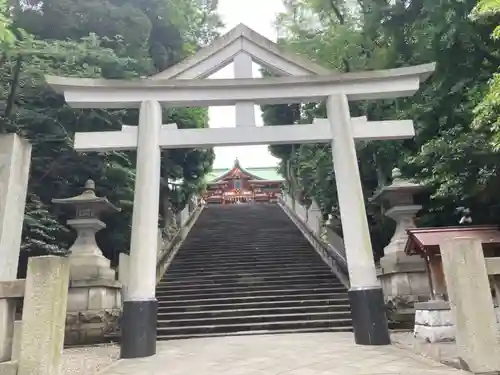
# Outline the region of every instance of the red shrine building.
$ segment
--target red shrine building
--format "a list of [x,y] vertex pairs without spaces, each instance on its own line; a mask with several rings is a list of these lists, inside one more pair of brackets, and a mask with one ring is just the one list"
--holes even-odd
[[262,203],[269,203],[276,202],[285,180],[278,174],[276,167],[260,168],[252,168],[244,169],[236,158],[232,169],[216,169],[207,175],[207,190],[204,196],[205,201],[209,204]]

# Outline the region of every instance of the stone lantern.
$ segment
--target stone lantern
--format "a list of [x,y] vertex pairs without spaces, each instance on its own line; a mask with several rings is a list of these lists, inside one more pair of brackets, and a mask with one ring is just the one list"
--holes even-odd
[[56,199],[51,200],[54,204],[61,205],[70,209],[74,209],[75,217],[66,222],[77,231],[77,237],[74,243],[70,248],[70,286],[68,296],[65,343],[81,345],[102,342],[106,334],[113,332],[118,328],[119,317],[121,312],[121,285],[116,279],[115,272],[110,266],[110,261],[104,257],[96,242],[95,234],[107,226],[99,219],[101,214],[105,212],[116,212],[121,211],[110,203],[107,198],[97,197],[95,193],[95,185],[92,180],[88,180],[85,185],[83,193],[72,198]]
[[[398,320],[404,320],[412,315],[414,303],[429,299],[430,288],[427,276],[425,263],[420,257],[406,255],[404,251],[408,238],[407,229],[415,228],[414,220],[417,212],[423,207],[414,203],[414,195],[425,190],[423,186],[409,181],[401,177],[400,169],[395,168],[392,172],[392,184],[384,187],[372,198],[372,202],[380,202],[385,208],[385,215],[396,221],[396,230],[389,243],[384,249],[384,256],[380,259],[379,280],[381,281],[387,304],[398,312]],[[404,317],[407,312],[410,316]]]
[[69,249],[70,253],[71,272],[70,276],[71,280],[104,279],[115,279],[115,271],[110,268],[110,261],[104,257],[96,242],[95,234],[106,227],[105,223],[99,219],[100,214],[106,212],[118,212],[120,210],[110,203],[107,198],[97,197],[95,194],[95,184],[93,180],[88,180],[85,185],[84,190],[80,195],[71,198],[57,199],[52,200],[53,204],[63,205],[71,209],[75,208],[75,217],[66,223],[72,227],[77,231],[77,237],[74,243]]

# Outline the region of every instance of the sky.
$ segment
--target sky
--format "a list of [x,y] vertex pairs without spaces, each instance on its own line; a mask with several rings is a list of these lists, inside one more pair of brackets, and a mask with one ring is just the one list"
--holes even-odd
[[[276,31],[273,24],[278,13],[284,11],[282,0],[219,0],[218,11],[225,25],[224,32],[228,31],[240,23],[242,23],[268,38],[274,41],[276,40]],[[214,168],[228,168],[232,166],[236,158],[238,158],[242,167],[264,167],[277,165],[278,159],[274,158],[270,153],[267,145],[261,145],[257,146],[229,147],[216,147],[215,152],[216,156],[214,164]],[[209,110],[209,126],[214,128],[235,126],[235,114],[234,107],[211,107]],[[224,78],[233,78],[233,64],[231,64],[213,75],[211,79]],[[257,125],[262,126],[261,112],[259,107],[255,107]],[[259,77],[258,65],[254,64],[254,77]]]

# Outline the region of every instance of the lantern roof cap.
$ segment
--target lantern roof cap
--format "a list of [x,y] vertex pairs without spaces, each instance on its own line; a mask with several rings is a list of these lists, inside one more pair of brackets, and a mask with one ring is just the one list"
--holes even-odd
[[425,186],[418,183],[415,183],[408,179],[402,177],[402,174],[399,168],[394,168],[392,171],[392,184],[384,186],[377,191],[371,199],[373,201],[387,199],[389,195],[396,193],[402,193],[413,194],[425,190]]
[[79,195],[68,198],[56,198],[52,199],[52,203],[56,204],[65,205],[72,205],[77,206],[86,204],[91,205],[95,208],[99,208],[99,211],[114,211],[119,212],[121,210],[110,202],[106,197],[100,197],[96,196],[95,191],[95,182],[90,179],[85,182],[83,192]]

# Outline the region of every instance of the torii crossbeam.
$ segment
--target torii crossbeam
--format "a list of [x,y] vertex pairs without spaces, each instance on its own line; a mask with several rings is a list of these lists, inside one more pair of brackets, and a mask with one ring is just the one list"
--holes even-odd
[[[262,144],[290,144],[313,143],[329,143],[332,139],[332,132],[327,119],[315,119],[314,124],[304,125],[291,125],[252,127],[186,129],[177,129],[176,124],[163,125],[159,137],[159,146],[163,149],[194,148],[204,148],[218,146],[242,146]],[[127,126],[120,131],[98,132],[78,132],[75,136],[74,149],[78,151],[104,151],[133,150],[137,149],[138,141],[138,134],[137,127]],[[415,134],[412,120],[380,121],[367,122],[366,117],[352,118],[353,135],[356,140],[383,140],[412,138]]]

